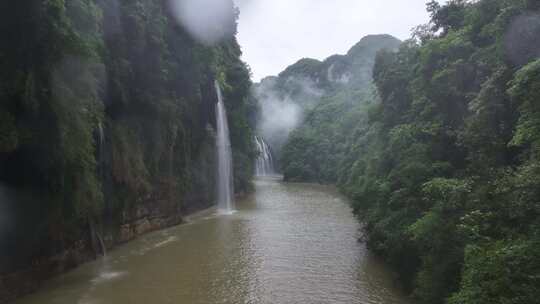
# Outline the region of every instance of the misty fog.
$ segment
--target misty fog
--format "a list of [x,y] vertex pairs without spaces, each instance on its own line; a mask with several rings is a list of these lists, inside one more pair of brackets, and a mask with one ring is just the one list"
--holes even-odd
[[[315,84],[312,80],[290,76],[285,83],[279,83],[279,79],[275,77],[269,77],[262,80],[261,83],[255,85],[253,92],[259,103],[260,117],[257,126],[258,133],[265,139],[273,150],[275,156],[279,158],[280,152],[287,140],[290,134],[299,124],[302,120],[305,112],[315,105],[323,94],[322,90],[316,88]],[[285,94],[279,89],[283,87],[289,88]]]

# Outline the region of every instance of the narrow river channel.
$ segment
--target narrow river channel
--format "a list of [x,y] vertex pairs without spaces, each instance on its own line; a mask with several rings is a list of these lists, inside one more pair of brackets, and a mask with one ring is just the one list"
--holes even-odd
[[109,253],[108,257],[82,266],[71,272],[50,281],[37,293],[18,300],[16,304],[185,304],[242,303],[287,304],[291,303],[320,304],[344,303],[389,304],[407,303],[404,296],[393,286],[391,275],[377,259],[370,255],[363,244],[357,241],[360,233],[358,224],[344,198],[328,187],[303,184],[287,184],[271,178],[256,180],[256,193],[236,204],[238,211],[231,215],[205,215],[194,218],[184,225],[147,235]]

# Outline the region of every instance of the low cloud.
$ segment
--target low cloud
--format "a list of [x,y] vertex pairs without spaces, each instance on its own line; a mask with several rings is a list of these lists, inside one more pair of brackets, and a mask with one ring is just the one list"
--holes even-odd
[[323,93],[311,80],[302,78],[290,77],[278,85],[278,78],[268,78],[262,81],[255,89],[255,95],[258,99],[260,111],[260,119],[257,127],[259,132],[272,149],[279,156],[283,147],[287,141],[291,132],[300,124],[306,111],[318,102]]

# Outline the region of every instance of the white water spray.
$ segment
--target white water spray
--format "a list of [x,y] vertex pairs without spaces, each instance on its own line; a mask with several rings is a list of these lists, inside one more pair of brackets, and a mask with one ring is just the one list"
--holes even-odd
[[255,171],[256,176],[266,176],[275,174],[273,157],[271,151],[269,147],[262,137],[255,136],[255,141],[256,145],[259,155],[256,160],[255,166],[256,172]]
[[216,105],[216,112],[217,134],[216,140],[217,156],[217,190],[218,208],[223,211],[228,212],[232,212],[234,208],[233,195],[233,179],[232,156],[228,124],[225,106],[223,100],[221,89],[217,81],[215,83],[215,87],[218,99],[218,103]]

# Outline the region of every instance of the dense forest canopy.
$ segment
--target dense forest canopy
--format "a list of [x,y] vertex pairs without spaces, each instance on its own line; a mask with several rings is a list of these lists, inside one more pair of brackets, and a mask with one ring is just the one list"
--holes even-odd
[[321,99],[292,134],[284,148],[282,166],[286,179],[335,183],[352,198],[356,214],[364,222],[370,248],[381,255],[398,270],[402,280],[420,303],[537,303],[540,296],[540,221],[540,140],[540,6],[537,0],[486,0],[474,1],[454,0],[442,5],[435,1],[427,3],[432,22],[416,29],[412,38],[402,44],[397,51],[383,50],[377,54],[373,71],[374,94],[362,98],[338,93]]

